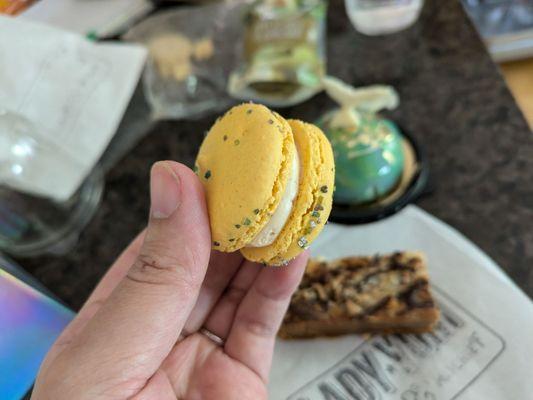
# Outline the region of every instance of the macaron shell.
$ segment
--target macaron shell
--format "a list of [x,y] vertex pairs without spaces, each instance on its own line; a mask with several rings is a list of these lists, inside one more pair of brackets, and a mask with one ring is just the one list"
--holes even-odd
[[213,125],[201,146],[196,162],[197,173],[205,188],[214,249],[230,252],[240,249],[254,237],[268,221],[269,215],[278,205],[290,172],[290,163],[294,156],[295,150],[293,136],[287,121],[272,112],[266,107],[256,104],[242,104],[231,109]]
[[321,130],[313,125],[295,120],[288,120],[293,133],[301,162],[301,174],[298,195],[295,199],[292,212],[284,227],[274,242],[269,246],[258,248],[242,248],[241,253],[249,260],[264,263],[270,265],[283,265],[303,251],[316,238],[323,228],[331,212],[334,182],[334,160],[331,145]]

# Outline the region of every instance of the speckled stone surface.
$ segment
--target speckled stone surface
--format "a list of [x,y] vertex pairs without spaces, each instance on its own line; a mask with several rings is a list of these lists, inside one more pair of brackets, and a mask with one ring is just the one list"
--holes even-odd
[[[533,296],[533,137],[496,67],[492,62],[458,2],[452,1],[427,0],[421,19],[413,28],[398,34],[381,38],[368,38],[357,34],[349,23],[341,1],[331,1],[329,16],[328,68],[330,73],[356,85],[383,83],[394,85],[401,95],[402,105],[391,116],[416,137],[428,153],[435,192],[419,201],[421,207],[461,231],[497,262],[526,293]],[[196,122],[162,122],[155,125],[148,136],[108,173],[102,206],[72,252],[62,257],[48,256],[18,261],[73,308],[78,309],[99,279],[124,247],[144,225],[148,210],[148,176],[151,163],[163,159],[173,159],[191,165],[205,130],[209,128],[216,116],[210,116]],[[319,95],[305,103],[283,111],[284,116],[313,120],[324,110],[335,105],[323,95]]]

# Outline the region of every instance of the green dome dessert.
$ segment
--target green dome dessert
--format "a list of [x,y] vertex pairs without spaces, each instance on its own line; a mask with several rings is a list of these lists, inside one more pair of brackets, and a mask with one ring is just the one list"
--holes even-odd
[[339,103],[342,107],[326,114],[318,123],[323,129],[332,144],[336,165],[335,192],[334,199],[337,203],[358,205],[374,202],[392,192],[400,181],[404,167],[404,153],[403,138],[397,126],[391,121],[380,117],[377,113],[379,109],[396,107],[398,103],[397,93],[391,88],[386,86],[376,86],[360,89],[355,89],[334,78],[328,77],[324,79],[324,87],[329,96]]
[[404,162],[404,158],[401,134],[395,124],[388,120],[382,119],[371,113],[361,113],[361,120],[356,130],[350,130],[343,128],[328,128],[327,117],[321,124],[332,145],[336,164],[335,195],[335,200],[340,203],[359,204],[371,202],[386,195],[395,188],[402,175]]

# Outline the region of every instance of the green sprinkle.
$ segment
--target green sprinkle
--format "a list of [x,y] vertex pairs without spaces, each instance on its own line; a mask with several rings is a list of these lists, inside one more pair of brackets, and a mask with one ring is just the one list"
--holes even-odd
[[211,172],[209,169],[205,174],[205,176],[204,174],[205,179],[209,179],[211,176]]
[[197,174],[199,169],[197,165],[195,164],[193,168],[193,171]]
[[247,112],[247,114],[251,114],[253,110],[252,109],[248,109]]
[[321,214],[317,211],[313,211],[311,215],[313,217],[317,217],[317,219],[320,215]]
[[325,184],[324,186],[321,186],[320,190],[322,193],[326,193],[328,192],[328,188]]
[[225,135],[223,137],[223,141],[226,141],[228,137],[229,136]]
[[249,218],[245,218],[244,222],[243,220],[243,225],[247,226],[251,224],[251,220]]
[[258,209],[254,209],[253,213],[254,211],[254,214],[258,215],[256,214],[259,214],[260,210]]
[[236,224],[235,226],[238,230],[241,226],[240,224]]
[[86,38],[92,41],[97,41],[98,39],[98,33],[93,30],[92,30],[87,33]]
[[230,242],[236,241],[235,240],[234,238],[230,238],[229,241]]
[[213,244],[215,246],[220,246],[220,243],[216,241],[214,241]]
[[308,242],[306,238],[305,237],[301,237],[298,241],[297,243],[299,247],[304,248],[304,249],[308,247]]
[[235,145],[239,145],[240,144],[240,140],[236,139],[234,142]]

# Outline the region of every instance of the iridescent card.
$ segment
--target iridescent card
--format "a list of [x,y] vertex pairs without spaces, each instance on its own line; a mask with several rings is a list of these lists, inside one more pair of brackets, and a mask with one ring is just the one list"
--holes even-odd
[[73,317],[73,312],[51,298],[35,289],[4,270],[0,258],[0,400],[18,400],[28,391],[34,381],[40,365],[50,347],[65,327]]

